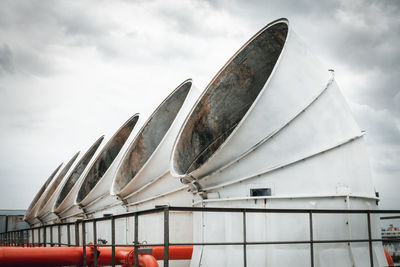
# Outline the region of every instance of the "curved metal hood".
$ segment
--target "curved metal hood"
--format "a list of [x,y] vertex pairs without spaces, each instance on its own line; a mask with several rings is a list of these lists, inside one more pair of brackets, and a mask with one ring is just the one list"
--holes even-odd
[[[248,41],[226,64],[217,74],[205,90],[186,119],[174,144],[171,159],[171,173],[189,186],[194,195],[195,205],[205,207],[336,209],[377,209],[375,194],[361,132],[354,120],[349,108],[334,79],[333,74],[320,64],[293,31],[287,19],[279,19],[267,25]],[[279,240],[290,234],[290,240],[305,240],[304,236],[309,230],[308,217],[298,219],[292,214],[285,215],[269,213],[257,215],[248,215],[247,237],[253,240]],[[199,213],[193,216],[194,243],[229,242],[241,235],[240,226],[243,218],[239,216],[240,220],[232,214]],[[249,255],[247,262],[248,266],[310,266],[309,253],[301,254],[302,248],[291,246],[271,246],[267,247],[247,247]],[[330,240],[360,236],[365,222],[359,218],[347,218],[343,215],[338,219],[313,217],[313,234],[323,234]],[[243,266],[243,261],[237,247],[195,246],[191,266]],[[344,244],[340,248],[336,244],[318,248],[314,253],[319,262],[335,262],[340,258],[340,266],[367,266],[369,259],[363,256],[368,247],[366,243],[355,246]],[[374,218],[373,231],[379,233],[378,218]],[[381,245],[376,244],[377,248],[382,251]]]
[[61,163],[52,173],[48,178],[44,184],[42,186],[36,195],[31,203],[28,208],[25,216],[24,219],[26,221],[30,224],[34,224],[34,220],[33,218],[37,211],[38,206],[40,205],[40,201],[42,196],[44,192],[51,182],[54,177],[55,177],[57,173],[60,169],[63,163]]
[[181,124],[188,112],[192,107],[199,94],[193,85],[191,78],[180,84],[156,109],[143,126],[125,154],[120,164],[111,188],[111,193],[117,195],[127,205],[133,204],[137,205],[148,200],[159,198],[164,202],[175,192],[182,192],[183,185],[169,174],[169,158],[174,140]]
[[60,172],[54,180],[52,184],[47,188],[42,197],[43,199],[35,215],[42,223],[46,223],[47,221],[48,220],[44,220],[46,216],[50,211],[51,213],[51,204],[54,203],[55,199],[58,194],[60,186],[61,185],[63,180],[66,176],[69,171],[74,164],[77,157],[79,156],[80,152],[77,152],[69,161]]
[[[88,205],[92,206],[100,200],[110,196],[110,188],[113,176],[123,154],[126,150],[129,144],[134,137],[136,132],[135,129],[139,119],[139,114],[135,114],[124,123],[109,140],[98,154],[87,170],[83,175],[76,195],[74,199],[74,205],[80,208],[84,213],[91,209]],[[108,200],[117,202],[114,196],[113,198]]]
[[76,196],[77,192],[79,188],[79,181],[81,180],[82,174],[87,168],[89,164],[93,159],[95,154],[102,142],[105,136],[100,136],[93,144],[82,157],[76,165],[72,172],[67,176],[63,184],[60,189],[59,193],[52,207],[52,213],[57,215],[58,218],[61,218],[61,214],[69,211],[75,206],[73,201]]
[[65,179],[59,189],[52,203],[50,203],[52,217],[55,219],[60,218],[57,214],[66,209],[72,205],[71,203],[67,203],[69,198],[71,194],[76,194],[76,189],[75,189],[81,175],[86,168],[104,139],[104,136],[101,136],[86,152],[80,159],[73,169],[67,174]]
[[[331,74],[308,50],[289,26],[287,19],[281,19],[271,23],[262,29],[243,46],[226,64],[218,73],[207,87],[184,123],[176,140],[171,159],[171,171],[174,176],[182,178],[185,183],[190,183],[195,192],[204,192],[219,185],[218,193],[222,194],[228,184],[254,178],[263,173],[286,166],[294,167],[294,162],[317,157],[321,159],[320,165],[326,160],[322,155],[331,151],[340,146],[343,154],[350,153],[356,156],[345,160],[344,164],[353,160],[355,165],[344,168],[342,178],[334,180],[337,184],[343,181],[351,183],[354,190],[361,194],[374,195],[363,144],[358,140],[362,135],[351,114],[349,107],[340,92]],[[248,197],[249,192],[236,189],[226,194],[231,197]],[[325,189],[325,193],[335,193],[336,187]],[[320,192],[317,188],[311,188],[303,193]],[[357,173],[357,177],[348,178]],[[286,189],[285,193],[290,194]]]

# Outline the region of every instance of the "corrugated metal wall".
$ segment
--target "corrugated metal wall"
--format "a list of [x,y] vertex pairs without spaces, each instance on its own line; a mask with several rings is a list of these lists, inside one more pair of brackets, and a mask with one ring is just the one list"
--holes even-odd
[[0,210],[0,232],[4,232],[9,231],[23,229],[29,228],[29,226],[23,219],[25,214],[25,210]]

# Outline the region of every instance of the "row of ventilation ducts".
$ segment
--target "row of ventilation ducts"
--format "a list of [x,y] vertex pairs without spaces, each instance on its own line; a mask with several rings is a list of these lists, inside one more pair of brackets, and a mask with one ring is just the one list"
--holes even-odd
[[[84,216],[101,216],[106,210],[115,213],[151,208],[158,205],[223,207],[375,209],[375,194],[361,132],[351,114],[350,110],[331,73],[309,51],[293,31],[286,19],[279,19],[267,25],[242,46],[217,74],[201,94],[194,87],[191,80],[185,81],[170,94],[144,123],[140,123],[139,115],[133,115],[102,148],[102,136],[78,161],[78,153],[62,168],[58,167],[43,186],[28,209],[26,219],[30,224],[47,223],[59,220],[71,220]],[[235,240],[235,235],[242,235],[235,225],[233,215],[212,216],[208,214],[196,215],[186,214],[170,231],[179,233],[189,241],[203,242]],[[249,222],[248,238],[282,238],[281,234],[290,239],[307,240],[308,222],[295,219],[291,216],[278,217],[262,215]],[[303,260],[298,256],[302,249],[292,247],[288,249],[248,249],[248,253],[254,253],[254,257],[248,257],[248,266],[282,266],[286,265],[309,266],[309,255]],[[192,266],[235,266],[243,264],[241,254],[233,248],[197,246],[194,250]],[[314,232],[324,234],[327,239],[348,238],[347,233],[363,235],[362,219],[354,219],[347,223],[326,217],[314,221]],[[363,252],[369,246],[359,245],[357,249],[347,246],[340,248],[327,245],[318,254],[325,260],[330,261],[329,250],[338,249],[333,260],[336,266],[367,265]],[[379,237],[379,225],[373,217],[372,234]],[[381,261],[383,253],[375,252],[374,261]],[[333,231],[325,231],[328,224]],[[298,231],[288,231],[300,227]]]

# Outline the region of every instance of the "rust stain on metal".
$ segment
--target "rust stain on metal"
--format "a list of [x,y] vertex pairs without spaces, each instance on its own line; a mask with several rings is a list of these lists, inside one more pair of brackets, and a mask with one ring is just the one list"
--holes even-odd
[[121,127],[105,146],[99,154],[85,178],[79,190],[77,198],[77,202],[81,202],[89,193],[103,176],[111,165],[125,143],[137,122],[138,120],[138,116],[133,116]]
[[150,117],[138,134],[128,152],[129,156],[125,159],[124,158],[117,175],[116,186],[118,190],[122,190],[135,176],[146,163],[157,148],[172,124],[183,104],[190,90],[192,83],[188,82],[179,87],[169,96],[165,99]]
[[178,142],[174,161],[177,167],[177,171],[183,174],[187,174],[198,168],[213,155],[229,136],[247,112],[262,89],[269,77],[281,52],[286,39],[288,29],[286,23],[278,23],[270,27],[259,33],[245,46],[231,60],[206,88],[206,92],[198,103],[187,122]]
[[71,190],[87,166],[102,142],[104,138],[104,136],[102,136],[93,144],[83,156],[77,164],[73,171],[69,176],[67,179],[67,181],[64,185],[56,202],[56,207],[58,207],[62,202]]

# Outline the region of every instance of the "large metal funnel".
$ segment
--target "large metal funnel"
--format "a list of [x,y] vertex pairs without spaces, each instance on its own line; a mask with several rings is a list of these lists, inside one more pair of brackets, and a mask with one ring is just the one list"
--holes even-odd
[[49,222],[46,220],[44,220],[45,215],[46,215],[50,212],[52,207],[50,204],[53,204],[56,198],[56,196],[60,187],[60,185],[73,165],[80,152],[77,152],[69,161],[64,167],[54,180],[52,184],[47,188],[43,195],[43,199],[39,206],[39,207],[35,216],[39,219],[38,220],[44,223]]
[[[352,116],[349,108],[333,79],[333,75],[316,60],[292,30],[287,19],[280,19],[265,26],[237,52],[218,73],[207,87],[184,123],[176,140],[171,157],[171,173],[189,185],[195,196],[195,205],[209,207],[299,208],[376,209],[376,199],[361,133]],[[307,240],[309,232],[308,216],[273,214],[250,215],[246,241],[257,241]],[[243,233],[237,230],[242,221],[242,216],[203,213],[193,218],[196,242],[230,242],[242,239]],[[309,250],[303,246],[269,246],[247,246],[247,266],[310,266]],[[348,218],[340,215],[334,218],[327,216],[314,217],[314,238],[333,239],[368,238],[365,228],[365,218],[357,217]],[[342,244],[326,244],[313,251],[319,262],[335,262],[335,266],[369,266],[368,259],[363,254],[369,244],[354,245]],[[227,247],[195,247],[192,266],[243,266],[242,248],[237,246]],[[382,246],[376,242],[374,249],[376,265],[384,257]],[[373,237],[379,238],[379,226],[377,218],[373,218]],[[332,230],[326,231],[327,224]]]
[[[181,124],[200,93],[194,87],[190,79],[185,81],[176,88],[158,107],[144,124],[125,154],[120,164],[111,188],[111,192],[121,198],[126,206],[136,206],[141,205],[154,207],[155,204],[168,204],[171,200],[174,205],[191,205],[191,197],[184,189],[183,185],[169,174],[169,158],[174,140]],[[173,195],[181,192],[185,193],[178,197]]]
[[83,156],[77,164],[74,169],[67,177],[60,191],[52,209],[53,212],[60,212],[67,208],[74,203],[72,202],[68,204],[65,200],[68,199],[71,194],[74,195],[74,191],[76,192],[78,188],[77,184],[79,179],[93,157],[104,138],[104,136],[101,136],[88,150]]
[[89,164],[93,159],[93,157],[101,144],[105,136],[102,136],[95,141],[95,142],[87,151],[82,157],[73,170],[67,177],[65,181],[61,187],[58,195],[55,202],[52,207],[52,213],[56,214],[60,219],[60,214],[64,213],[70,210],[74,207],[74,200],[76,196],[77,192],[79,188],[79,182],[81,179],[82,174]]
[[[139,115],[135,114],[126,122],[122,125],[101,150],[94,161],[83,175],[82,181],[75,199],[75,205],[79,206],[86,213],[94,209],[104,209],[106,205],[112,204],[109,202],[118,202],[116,198],[110,196],[110,189],[113,177],[115,173],[118,164],[123,154],[126,150],[134,136],[134,129],[139,119]],[[101,202],[100,206],[95,204],[104,199],[107,199],[106,203]]]
[[26,221],[31,225],[35,223],[35,219],[33,218],[34,214],[36,214],[37,209],[40,204],[39,199],[40,201],[40,198],[55,176],[61,167],[62,166],[62,162],[52,173],[48,178],[44,184],[42,186],[38,192],[29,206],[26,212],[24,219]]

